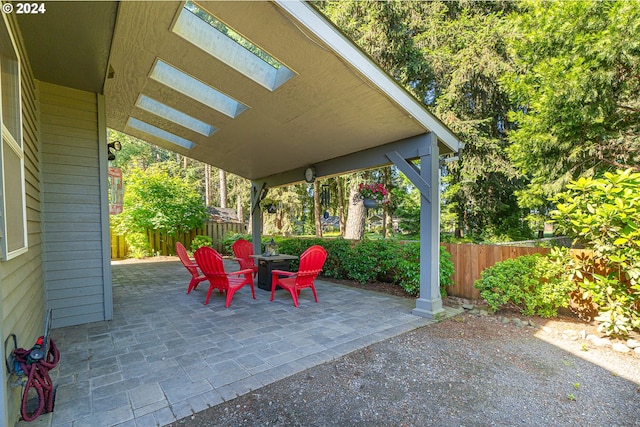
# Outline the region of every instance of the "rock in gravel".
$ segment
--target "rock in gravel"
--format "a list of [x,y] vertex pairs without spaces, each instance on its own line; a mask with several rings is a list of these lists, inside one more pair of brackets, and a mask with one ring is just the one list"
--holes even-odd
[[563,339],[564,338],[565,339],[574,341],[578,339],[578,334],[575,330],[571,329],[569,329],[562,332]]
[[529,326],[529,321],[525,319],[526,320],[522,320],[518,318],[514,318],[512,323],[518,327],[525,328],[523,327]]
[[638,341],[634,339],[628,339],[626,343],[627,346],[632,349],[636,349],[636,348],[640,347],[640,341]]
[[612,349],[614,350],[622,353],[626,353],[630,351],[630,349],[626,344],[622,343],[615,343],[612,345]]
[[462,307],[463,309],[468,310],[472,310],[476,307],[472,304],[463,304]]
[[595,346],[599,347],[603,347],[611,345],[610,339],[597,337],[596,335],[590,334],[588,334],[586,339],[592,342]]

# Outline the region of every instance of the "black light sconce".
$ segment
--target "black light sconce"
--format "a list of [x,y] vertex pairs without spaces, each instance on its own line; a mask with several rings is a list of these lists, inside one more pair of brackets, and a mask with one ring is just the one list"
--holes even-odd
[[108,160],[111,161],[115,160],[116,155],[115,154],[116,151],[120,151],[121,149],[121,142],[119,141],[115,141],[108,143]]
[[271,203],[267,204],[266,203],[265,208],[266,212],[272,214],[277,212],[277,207],[275,204]]

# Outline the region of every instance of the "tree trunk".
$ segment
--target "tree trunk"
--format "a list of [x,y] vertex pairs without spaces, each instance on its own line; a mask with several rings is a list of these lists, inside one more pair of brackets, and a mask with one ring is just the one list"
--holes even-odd
[[226,172],[220,168],[219,172],[220,190],[220,207],[223,208],[227,208],[227,193]]
[[205,205],[208,206],[212,206],[211,187],[211,167],[209,164],[205,164],[204,167],[205,189]]
[[236,207],[237,215],[239,220],[244,223],[244,215],[241,198],[239,194],[236,199]]
[[362,200],[359,196],[357,186],[355,183],[350,186],[348,204],[348,211],[344,238],[352,240],[361,240],[364,238],[366,209],[363,204]]
[[344,179],[340,177],[336,177],[337,183],[338,209],[340,230],[340,234],[343,238],[345,235],[345,230],[346,226],[345,221],[345,213],[344,190],[343,188],[344,184]]
[[314,196],[313,194],[314,204],[315,228],[315,233],[316,237],[321,238],[322,236],[321,212],[320,197],[320,189],[319,180],[315,180],[313,186]]
[[383,237],[387,238],[392,236],[394,230],[393,229],[393,221],[391,213],[389,208],[388,205],[384,205],[383,208]]

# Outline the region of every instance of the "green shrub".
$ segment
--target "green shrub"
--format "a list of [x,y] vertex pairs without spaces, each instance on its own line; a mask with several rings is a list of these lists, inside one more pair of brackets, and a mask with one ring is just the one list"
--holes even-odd
[[251,235],[229,231],[223,235],[223,238],[221,239],[223,255],[229,255],[233,253],[232,246],[235,241],[239,239],[243,239],[247,240],[251,242],[252,240]]
[[341,237],[330,240],[324,240],[323,245],[327,249],[328,254],[323,271],[323,276],[334,278],[342,278],[346,277],[347,271],[346,266],[351,264],[350,259],[354,254],[352,242]]
[[385,280],[397,262],[399,254],[399,245],[397,241],[393,240],[378,239],[376,240],[362,240],[354,248],[353,256],[347,258],[346,262],[347,278],[363,283],[375,281],[385,281]]
[[441,295],[443,297],[447,296],[447,288],[453,285],[454,264],[453,263],[451,254],[448,252],[444,246],[440,246],[440,274],[439,281],[440,285]]
[[[394,282],[401,286],[405,291],[411,295],[418,296],[420,289],[420,245],[416,242],[410,242],[402,245],[398,260],[394,274]],[[450,255],[444,246],[440,246],[439,256],[440,270],[439,284],[441,297],[445,297],[447,294],[446,289],[453,284],[453,280],[454,266]]]
[[399,258],[395,266],[394,277],[394,282],[404,289],[409,294],[415,296],[419,295],[420,285],[420,267],[419,263],[420,255],[420,245],[416,242],[410,242],[402,245]]
[[139,259],[149,256],[150,252],[150,246],[147,235],[145,233],[137,232],[130,232],[124,237],[129,247],[129,257]]
[[[123,235],[146,230],[156,230],[169,235],[175,235],[179,232],[202,227],[203,223],[208,217],[207,211],[200,195],[193,184],[193,180],[187,177],[176,174],[165,165],[159,163],[144,169],[135,167],[127,171],[124,179],[126,183],[126,190],[124,194],[124,204],[122,213],[113,219],[117,231]],[[142,249],[136,246],[136,251]]]
[[[411,295],[418,295],[420,288],[420,267],[419,263],[420,245],[416,242],[403,243],[394,239],[367,239],[357,242],[346,240],[340,237],[333,239],[324,239],[312,237],[304,238],[289,238],[278,236],[273,236],[274,241],[278,244],[278,252],[299,256],[308,248],[314,245],[323,246],[327,251],[327,258],[322,273],[325,277],[354,280],[364,284],[375,281],[392,283],[398,285]],[[441,295],[446,297],[446,288],[452,284],[453,266],[450,254],[441,246],[440,251],[440,281]],[[227,233],[222,240],[225,247],[231,254],[231,245],[239,238],[251,240],[249,236],[236,233]],[[290,265],[292,272],[298,268],[298,261],[292,261]],[[272,237],[264,236],[263,244],[270,241]]]
[[627,336],[631,329],[640,329],[640,173],[634,173],[629,169],[625,171],[620,170],[613,173],[607,172],[600,178],[583,177],[567,185],[567,191],[558,195],[554,200],[557,204],[557,210],[551,213],[560,231],[564,232],[585,247],[594,251],[594,257],[573,258],[567,260],[569,274],[575,277],[583,292],[583,299],[591,298],[599,307],[599,316],[595,319],[600,322],[599,329],[607,335]]
[[[278,245],[278,251],[281,253],[299,256],[308,248],[314,245],[318,245],[323,246],[328,252],[327,241],[322,239],[313,237],[311,238],[286,238],[278,236],[274,236],[273,239]],[[292,271],[297,269],[299,264],[298,260],[293,260],[290,264]],[[271,240],[271,237],[263,237],[263,244]]]
[[[273,238],[278,245],[279,252],[299,256],[308,248],[313,245],[322,245],[327,251],[327,257],[322,274],[326,277],[354,280],[364,284],[375,281],[392,283],[398,285],[411,295],[418,295],[420,288],[420,268],[419,264],[420,246],[418,242],[403,243],[394,239],[367,239],[357,242],[346,240],[340,237],[335,239],[305,238],[289,238],[274,236]],[[446,296],[446,288],[452,284],[453,266],[450,254],[441,246],[440,253],[440,275],[441,295]],[[298,263],[294,260],[291,264],[291,270],[298,269]],[[270,236],[265,241],[271,240]]]
[[480,290],[481,296],[494,311],[510,306],[516,306],[523,315],[532,315],[536,314],[545,317],[551,317],[557,315],[558,308],[567,307],[570,299],[569,293],[576,288],[572,281],[563,276],[563,267],[551,262],[548,258],[537,254],[520,257],[499,262],[483,271],[480,279],[476,281],[474,286]]
[[211,237],[209,236],[202,235],[198,235],[192,240],[191,245],[191,251],[194,252],[201,247],[207,246],[211,247],[213,243]]

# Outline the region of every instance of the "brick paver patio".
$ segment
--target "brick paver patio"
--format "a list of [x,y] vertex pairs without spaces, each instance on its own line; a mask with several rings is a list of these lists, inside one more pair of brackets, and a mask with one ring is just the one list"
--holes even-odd
[[[175,257],[176,261],[113,264],[114,320],[52,330],[52,336],[61,351],[61,364],[51,373],[54,383],[58,386],[54,413],[43,415],[31,423],[20,422],[19,426],[91,427],[108,426],[130,427],[163,426],[301,371],[334,359],[371,344],[428,324],[429,320],[411,315],[415,301],[320,281],[316,284],[320,303],[316,304],[310,290],[303,290],[298,309],[286,291],[278,290],[274,302],[269,301],[270,293],[256,287],[256,300],[252,299],[248,286],[235,293],[230,308],[224,309],[224,296],[215,291],[208,306],[204,305],[207,282],[187,296],[186,291],[190,276]],[[225,261],[229,271],[238,269],[235,262]]]

